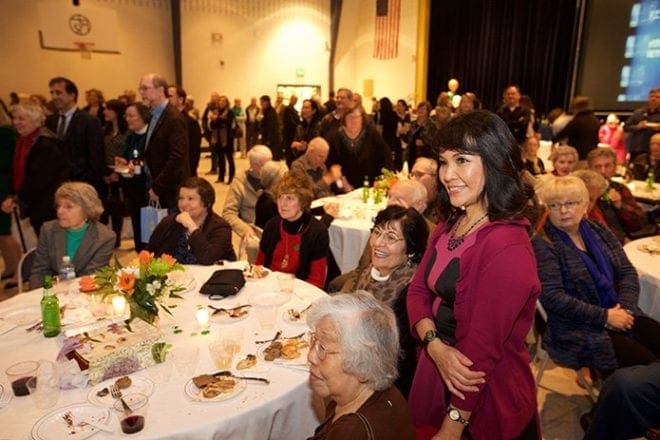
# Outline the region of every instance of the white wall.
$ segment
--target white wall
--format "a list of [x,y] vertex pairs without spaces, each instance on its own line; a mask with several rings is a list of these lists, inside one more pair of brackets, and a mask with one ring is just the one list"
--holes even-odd
[[[115,97],[128,88],[136,89],[142,73],[154,71],[161,73],[167,78],[174,78],[172,39],[169,0],[81,0],[82,6],[111,8],[117,11],[118,23],[117,31],[120,54],[108,54],[92,53],[91,59],[82,59],[80,52],[66,52],[40,49],[38,36],[39,24],[37,1],[29,0],[1,0],[0,14],[0,96],[7,101],[9,92],[39,93],[48,96],[48,80],[55,76],[65,76],[74,81],[81,92],[90,88],[97,88],[103,91],[107,99]],[[41,0],[64,5],[71,5],[71,0]],[[79,104],[83,105],[85,100],[81,97]]]
[[[232,99],[241,98],[245,107],[250,97],[268,94],[274,99],[277,83],[322,85],[322,95],[327,96],[329,53],[326,49],[326,42],[330,42],[330,19],[329,0],[253,0],[249,2],[238,0],[230,0],[203,2],[196,0],[182,0],[182,29],[183,85],[187,92],[195,96],[197,107],[203,108],[211,91],[216,91]],[[222,35],[221,41],[213,42],[211,36],[214,32]],[[295,71],[299,68],[304,70],[304,76],[298,78]]]
[[[412,102],[415,88],[415,66],[418,1],[414,0],[401,0],[398,57],[390,60],[376,60],[373,56],[375,13],[375,1],[367,0],[343,1],[339,36],[337,44],[335,79],[335,88],[346,87],[364,95],[364,80],[371,78],[374,82],[374,96],[379,98],[386,96],[395,101],[402,98]],[[369,104],[365,102],[369,111]]]
[[[330,33],[330,0],[181,0],[183,85],[189,93],[195,96],[198,107],[203,108],[211,91],[217,91],[231,98],[240,97],[245,104],[249,97],[264,94],[275,95],[277,83],[321,85],[324,100],[328,92],[328,68]],[[92,54],[91,60],[81,59],[80,53],[44,50],[39,47],[37,0],[0,0],[0,95],[6,100],[10,91],[48,94],[47,82],[52,76],[64,75],[75,81],[81,91],[94,87],[102,90],[107,98],[115,97],[128,88],[136,88],[141,75],[146,72],[160,72],[170,81],[174,81],[174,68],[170,4],[169,0],[81,0],[82,6],[110,8],[116,10],[119,24],[117,32],[121,54]],[[414,93],[414,61],[417,23],[417,0],[402,0],[398,58],[393,60],[377,60],[372,57],[375,8],[375,0],[344,0],[336,58],[335,88],[346,86],[363,94],[364,79],[373,79],[375,97],[388,96],[392,99],[407,98]],[[69,6],[72,0],[40,0]],[[212,42],[211,33],[222,34],[221,42]],[[304,69],[304,77],[295,75],[298,68]]]

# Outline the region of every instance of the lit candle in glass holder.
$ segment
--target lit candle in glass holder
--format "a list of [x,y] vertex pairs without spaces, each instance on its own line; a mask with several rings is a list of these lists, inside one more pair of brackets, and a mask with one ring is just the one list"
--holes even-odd
[[123,296],[119,295],[114,297],[113,296],[112,303],[113,309],[115,313],[114,314],[119,316],[124,314],[126,306],[126,298]]
[[196,317],[198,324],[199,325],[201,329],[206,329],[209,327],[209,323],[210,315],[208,309],[204,308],[203,308],[196,310]]

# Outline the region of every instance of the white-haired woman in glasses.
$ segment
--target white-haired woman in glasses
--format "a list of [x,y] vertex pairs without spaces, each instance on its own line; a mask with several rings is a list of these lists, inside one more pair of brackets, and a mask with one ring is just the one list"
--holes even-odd
[[542,284],[541,302],[548,314],[548,327],[543,339],[544,346],[554,360],[574,369],[589,366],[607,374],[617,368],[650,363],[658,359],[660,352],[660,323],[644,315],[638,306],[639,282],[637,274],[616,237],[606,227],[586,219],[589,203],[589,193],[583,180],[575,176],[551,177],[538,188],[537,193],[549,210],[548,221],[532,241],[537,260],[538,274]]
[[352,294],[342,294],[326,297],[315,303],[308,313],[307,322],[312,330],[308,358],[310,365],[310,385],[315,395],[329,402],[322,422],[311,439],[316,440],[333,438],[368,439],[414,439],[414,431],[410,415],[404,398],[392,384],[397,376],[397,361],[399,350],[399,337],[395,317],[390,308],[366,292],[357,292]]

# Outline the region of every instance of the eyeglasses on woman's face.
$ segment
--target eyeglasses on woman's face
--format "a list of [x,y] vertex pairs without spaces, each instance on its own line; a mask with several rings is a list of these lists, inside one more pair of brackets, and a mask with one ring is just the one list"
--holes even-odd
[[328,354],[339,354],[339,351],[330,351],[325,348],[320,342],[317,337],[316,332],[309,332],[309,342],[310,350],[314,350],[317,357],[321,361],[325,360]]
[[580,200],[568,200],[570,201],[560,202],[556,202],[547,204],[547,207],[552,211],[559,211],[563,208],[570,210],[574,209],[582,203],[582,201]]
[[375,241],[377,241],[382,238],[382,240],[386,245],[390,245],[394,244],[399,241],[403,241],[405,239],[401,237],[396,233],[392,230],[387,230],[381,227],[376,227],[372,229],[371,236]]

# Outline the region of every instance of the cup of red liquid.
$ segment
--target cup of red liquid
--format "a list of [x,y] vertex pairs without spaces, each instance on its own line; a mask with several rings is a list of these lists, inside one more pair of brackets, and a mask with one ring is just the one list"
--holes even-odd
[[121,400],[117,399],[114,404],[114,409],[117,413],[121,428],[123,433],[127,434],[131,434],[139,432],[144,428],[146,415],[148,407],[148,398],[146,395],[138,393],[133,393],[131,394],[127,394],[122,397],[125,403],[130,409],[125,409],[122,404]]
[[33,379],[36,379],[39,363],[36,361],[24,361],[14,364],[5,370],[5,373],[8,379],[11,384],[14,395],[18,397],[21,396],[29,395],[28,382]]

